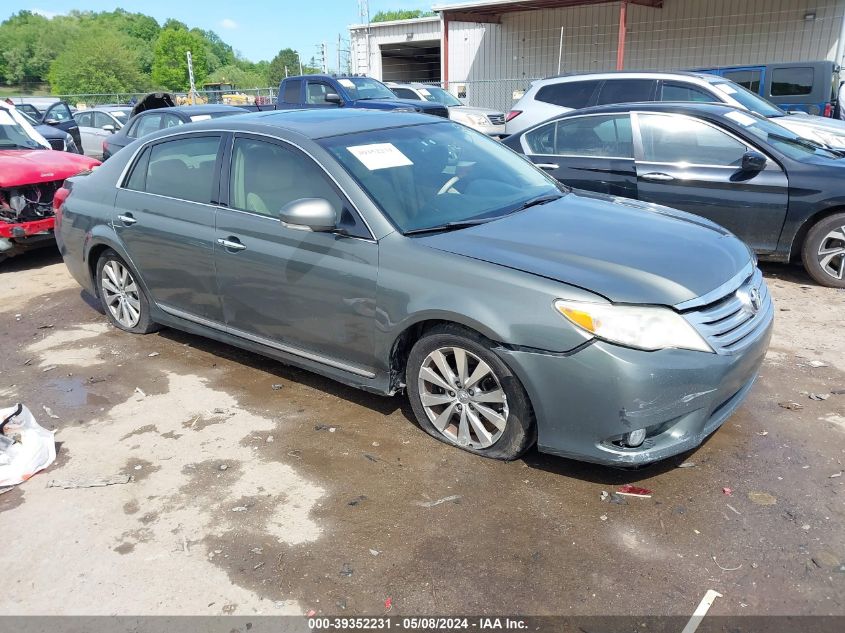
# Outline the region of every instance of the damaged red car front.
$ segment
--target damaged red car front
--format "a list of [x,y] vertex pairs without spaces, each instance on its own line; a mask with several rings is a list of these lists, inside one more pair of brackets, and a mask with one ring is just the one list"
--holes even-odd
[[54,242],[53,232],[54,222],[53,197],[67,178],[96,167],[100,162],[80,155],[52,150],[47,142],[12,108],[0,103],[0,261],[34,247],[48,245]]

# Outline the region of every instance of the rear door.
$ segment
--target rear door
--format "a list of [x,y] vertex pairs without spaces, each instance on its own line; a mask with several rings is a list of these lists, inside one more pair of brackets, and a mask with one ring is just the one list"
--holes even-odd
[[76,121],[79,128],[82,143],[80,148],[85,155],[99,158],[102,154],[101,139],[98,138],[96,129],[94,126],[94,111],[87,111],[89,112],[78,113],[73,116]]
[[530,160],[563,183],[575,188],[631,198],[636,198],[636,176],[630,115],[625,113],[575,116],[551,122],[526,133],[521,140],[523,150]]
[[214,272],[215,206],[219,175],[221,136],[217,134],[197,134],[165,139],[148,146],[137,158],[117,194],[113,224],[133,264],[150,291],[153,301],[169,313],[195,321],[222,322],[222,312]]
[[749,150],[759,151],[734,135],[712,123],[688,116],[676,114],[635,112],[633,116],[636,157],[637,188],[639,199],[679,209],[705,217],[725,227],[761,253],[775,250],[785,217],[788,200],[788,180],[781,167],[770,158],[765,169],[758,172],[746,172],[741,169],[742,157]]
[[73,138],[78,147],[81,147],[81,137],[78,125],[73,117],[69,107],[66,102],[60,102],[52,105],[46,110],[43,116],[42,122],[58,128],[70,134]]

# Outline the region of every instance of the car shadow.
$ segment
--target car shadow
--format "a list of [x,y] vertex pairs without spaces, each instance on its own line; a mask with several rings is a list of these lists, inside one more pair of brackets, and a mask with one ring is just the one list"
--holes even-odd
[[793,283],[817,286],[819,285],[808,275],[803,266],[796,264],[792,264],[768,262],[759,262],[759,267],[763,273],[765,278],[769,279],[776,278],[780,280]]
[[35,269],[57,264],[62,263],[62,256],[54,244],[52,247],[37,248],[5,260],[0,263],[0,274],[12,274],[17,272]]

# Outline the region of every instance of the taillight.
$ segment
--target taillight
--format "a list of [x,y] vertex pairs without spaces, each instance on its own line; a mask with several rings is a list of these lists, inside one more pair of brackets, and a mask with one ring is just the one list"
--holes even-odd
[[66,187],[61,187],[55,192],[52,205],[55,212],[59,212],[62,206],[70,193],[70,190],[65,188]]
[[826,103],[824,108],[823,115],[825,117],[832,117],[833,113],[833,107],[831,103]]
[[519,110],[510,110],[506,117],[506,122],[508,122],[520,115],[523,112]]

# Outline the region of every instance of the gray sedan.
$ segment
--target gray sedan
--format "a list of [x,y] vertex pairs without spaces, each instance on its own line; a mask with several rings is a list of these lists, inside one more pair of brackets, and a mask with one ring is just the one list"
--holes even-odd
[[314,110],[241,115],[160,132],[135,142],[92,173],[68,180],[59,200],[56,234],[65,263],[81,285],[100,298],[109,321],[122,330],[143,335],[165,325],[227,342],[380,394],[407,393],[419,425],[435,438],[489,458],[515,459],[536,442],[541,451],[605,464],[640,465],[695,448],[738,407],[752,387],[769,342],[774,310],[765,284],[746,245],[709,220],[648,203],[570,191],[496,141],[463,126],[417,114]]

